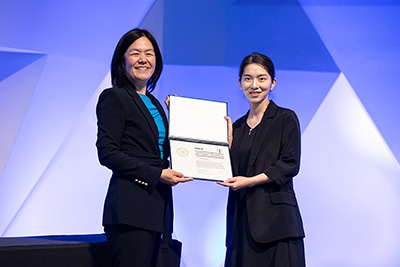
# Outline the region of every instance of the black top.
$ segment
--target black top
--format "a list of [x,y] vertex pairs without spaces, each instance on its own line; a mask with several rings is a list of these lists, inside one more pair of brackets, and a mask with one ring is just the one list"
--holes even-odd
[[240,145],[239,154],[239,175],[242,176],[246,176],[247,172],[248,164],[251,152],[251,150],[255,137],[257,133],[258,125],[254,128],[249,127],[247,123],[245,123],[244,128],[245,126],[245,130],[242,137],[242,141]]

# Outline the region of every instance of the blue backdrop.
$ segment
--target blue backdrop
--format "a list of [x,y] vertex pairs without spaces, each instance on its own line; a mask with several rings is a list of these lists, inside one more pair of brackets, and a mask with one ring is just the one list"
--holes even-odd
[[[111,172],[99,165],[94,144],[96,140],[95,107],[99,93],[110,84],[109,67],[113,51],[120,37],[134,27],[146,28],[156,36],[162,50],[165,63],[163,74],[154,93],[162,102],[169,93],[228,102],[228,114],[235,120],[247,111],[248,105],[238,86],[238,66],[243,57],[254,51],[265,53],[273,59],[277,69],[277,85],[272,95],[276,104],[294,109],[300,118],[302,133],[302,162],[300,174],[294,180],[307,235],[305,239],[307,266],[399,266],[400,210],[400,122],[399,118],[400,50],[400,0],[237,0],[215,1],[156,0],[50,1],[15,0],[2,3],[0,17],[0,236],[101,233],[102,207]],[[210,182],[196,181],[174,187],[175,211],[175,237],[183,242],[182,266],[222,266],[224,258],[225,212],[227,189]]]

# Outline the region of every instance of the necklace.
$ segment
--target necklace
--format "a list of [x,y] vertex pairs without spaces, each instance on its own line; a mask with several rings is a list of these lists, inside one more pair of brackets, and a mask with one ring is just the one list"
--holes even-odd
[[[258,120],[254,123],[255,122],[251,123],[247,122],[246,123],[249,128],[248,136],[249,135],[251,135],[252,131],[258,126],[261,120],[260,118],[259,120]],[[249,125],[254,125],[253,127]]]
[[[255,126],[253,127],[250,126],[248,120],[250,119],[248,118],[246,122],[249,128],[249,132],[248,135],[251,135],[253,129],[255,129],[261,121],[263,116],[264,116],[265,110],[266,112],[267,107],[265,107],[263,111],[260,113],[262,114],[260,118],[260,115],[258,119],[256,117],[255,120]],[[252,124],[254,125],[253,122]],[[254,116],[253,117],[254,119]]]
[[251,135],[252,131],[255,127],[256,127],[258,126],[253,127],[253,128],[249,126],[249,131],[248,135]]

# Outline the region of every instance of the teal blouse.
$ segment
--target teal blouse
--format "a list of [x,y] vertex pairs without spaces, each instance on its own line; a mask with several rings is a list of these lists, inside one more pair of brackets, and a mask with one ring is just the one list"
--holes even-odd
[[161,154],[161,158],[163,158],[163,147],[165,140],[166,134],[166,130],[163,121],[163,119],[156,106],[152,103],[150,98],[145,95],[141,94],[138,94],[141,98],[153,117],[158,129],[159,135],[159,142],[158,140],[159,147]]

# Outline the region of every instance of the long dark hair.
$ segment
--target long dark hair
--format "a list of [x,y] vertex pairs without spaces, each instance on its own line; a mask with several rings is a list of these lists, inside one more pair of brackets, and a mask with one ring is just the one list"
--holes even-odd
[[161,53],[158,45],[154,37],[147,31],[143,29],[136,28],[123,35],[117,45],[112,59],[111,66],[111,80],[113,86],[124,87],[132,88],[136,90],[134,84],[130,81],[126,75],[125,64],[125,59],[124,55],[129,46],[138,39],[142,37],[146,37],[152,44],[155,52],[156,60],[155,70],[153,74],[150,78],[147,84],[147,91],[153,91],[160,76],[163,68],[163,63]]
[[239,75],[239,79],[241,79],[245,67],[250,64],[258,64],[260,65],[267,70],[268,74],[270,75],[272,80],[275,78],[275,70],[274,65],[272,61],[268,56],[255,52],[252,53],[252,54],[245,57],[242,61],[240,66]]

